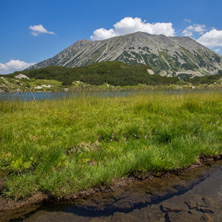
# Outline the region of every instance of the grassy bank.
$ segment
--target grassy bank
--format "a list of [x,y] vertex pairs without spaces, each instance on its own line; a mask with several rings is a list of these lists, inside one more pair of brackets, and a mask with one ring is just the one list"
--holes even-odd
[[14,198],[24,198],[40,191],[60,197],[71,195],[75,192],[95,186],[111,183],[114,178],[126,177],[133,172],[138,171],[143,172],[176,169],[188,166],[197,160],[199,155],[217,155],[222,153],[222,98],[220,93],[209,93],[211,94],[173,95],[154,95],[134,96],[122,98],[87,98],[83,96],[79,98],[53,101],[12,102],[0,101],[0,177],[5,177],[3,195]]

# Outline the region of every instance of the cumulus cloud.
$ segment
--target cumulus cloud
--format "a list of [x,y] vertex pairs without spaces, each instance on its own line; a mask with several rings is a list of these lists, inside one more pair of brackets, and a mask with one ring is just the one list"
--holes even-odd
[[96,29],[90,37],[93,40],[100,40],[122,35],[133,33],[138,31],[145,32],[152,34],[162,34],[168,36],[173,36],[175,35],[175,31],[173,27],[172,23],[148,23],[144,20],[143,22],[141,18],[139,18],[125,17],[120,21],[115,24],[114,23],[114,28],[108,29],[108,30],[103,28],[97,29]]
[[29,26],[29,28],[32,32],[30,33],[34,36],[37,36],[41,34],[41,33],[55,35],[55,33],[51,31],[48,31],[48,30],[44,28],[42,24],[38,24],[40,25]]
[[215,52],[219,53],[221,50],[222,49],[218,48],[214,50]]
[[31,66],[32,65],[36,64],[34,63],[27,63],[23,61],[19,60],[10,60],[10,61],[4,64],[2,63],[0,63],[0,74],[8,74],[14,72],[14,71],[18,71],[23,70]]
[[204,25],[196,24],[192,24],[194,25],[191,25],[185,28],[183,32],[181,33],[185,36],[192,36],[194,32],[196,32],[200,34],[202,34],[206,31],[205,27],[207,26]]
[[222,30],[218,30],[214,28],[214,29],[210,30],[212,31],[207,32],[200,37],[200,38],[196,40],[203,45],[205,45],[205,46],[213,48],[214,47],[222,47]]
[[117,36],[117,32],[116,34],[115,31],[112,29],[107,30],[103,28],[99,28],[101,29],[98,29],[94,31],[92,36],[89,37],[93,40],[99,40],[106,39]]

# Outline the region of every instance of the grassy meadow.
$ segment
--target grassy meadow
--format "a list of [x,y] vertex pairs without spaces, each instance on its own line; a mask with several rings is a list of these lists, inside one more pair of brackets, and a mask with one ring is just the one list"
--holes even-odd
[[0,177],[5,178],[2,195],[16,199],[26,198],[37,192],[41,192],[61,198],[71,195],[78,191],[101,185],[112,183],[114,179],[126,177],[134,172],[144,173],[175,169],[186,167],[198,160],[199,155],[217,155],[222,153],[222,97],[220,93],[208,93],[204,94],[170,95],[159,94],[153,95],[140,95],[121,98],[83,97],[50,101],[33,101],[29,102],[15,101],[0,101]]

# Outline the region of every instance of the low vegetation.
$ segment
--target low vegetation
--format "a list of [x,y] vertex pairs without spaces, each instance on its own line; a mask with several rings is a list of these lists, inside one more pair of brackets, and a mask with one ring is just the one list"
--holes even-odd
[[21,79],[11,78],[7,76],[2,77],[4,78],[0,78],[0,92],[22,92],[41,91],[63,91],[65,87],[63,86],[62,86],[61,82],[55,80],[37,79]]
[[16,199],[25,198],[38,192],[42,192],[59,198],[68,196],[88,188],[112,183],[115,178],[126,177],[134,172],[146,173],[164,171],[186,167],[198,160],[199,155],[217,155],[222,153],[222,98],[220,93],[211,93],[207,94],[167,95],[162,94],[150,95],[141,95],[118,98],[82,97],[49,101],[33,101],[29,102],[15,101],[1,101],[0,106],[0,177],[5,178],[2,195]]
[[72,91],[91,90],[95,91],[118,90],[124,90],[141,88],[145,90],[151,87],[166,87],[170,88],[185,87],[191,88],[193,86],[204,87],[213,86],[221,86],[222,82],[222,71],[215,75],[208,75],[200,77],[195,77],[193,78],[191,74],[179,74],[178,76],[172,77],[162,76],[158,74],[149,74],[147,70],[152,70],[148,65],[130,65],[115,61],[109,62],[96,63],[88,66],[72,68],[62,67],[49,67],[32,70],[24,70],[22,73],[29,77],[31,79],[19,79],[13,78],[21,72],[6,75],[0,75],[0,92],[18,92],[53,91]]
[[200,77],[191,78],[187,80],[189,82],[193,84],[193,85],[208,84],[213,84],[219,82],[221,82],[222,84],[222,72],[219,73],[221,74],[213,75],[208,75]]
[[[42,68],[34,70],[21,71],[30,78],[41,79],[56,80],[62,82],[63,85],[71,85],[75,81],[80,81],[84,83],[92,85],[96,85],[109,84],[115,86],[122,86],[143,84],[154,85],[165,85],[175,83],[180,80],[175,77],[165,77],[158,75],[150,75],[147,70],[151,68],[146,65],[139,65],[135,66],[113,61],[114,62],[108,62],[96,63],[88,66],[82,67],[71,68],[63,67],[50,67]],[[16,72],[7,76],[15,77],[16,75],[20,72]]]

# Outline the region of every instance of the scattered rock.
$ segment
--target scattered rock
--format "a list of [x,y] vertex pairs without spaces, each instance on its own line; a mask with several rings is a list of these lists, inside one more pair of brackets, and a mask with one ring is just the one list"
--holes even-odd
[[197,205],[195,201],[191,200],[190,201],[186,201],[184,202],[188,207],[189,209],[193,209],[197,207]]
[[15,76],[16,79],[28,79],[30,78],[25,75],[21,73]]
[[205,204],[210,207],[215,206],[215,204],[213,200],[208,197],[203,197],[202,199]]
[[47,88],[51,88],[53,86],[49,85],[42,85],[42,87]]
[[177,206],[173,204],[167,203],[165,203],[161,205],[162,210],[165,212],[180,212],[185,210],[181,208],[180,208]]
[[40,89],[47,88],[51,88],[53,86],[49,85],[40,85],[42,86],[37,86],[33,88],[36,89]]
[[206,222],[204,221],[209,222],[213,222],[213,220],[208,214],[204,214],[201,218],[201,221],[203,221]]
[[213,214],[214,212],[214,211],[208,208],[202,207],[200,207],[199,210],[200,211],[204,213],[209,213]]
[[42,89],[44,87],[40,86],[36,86],[36,87],[33,88],[35,89]]
[[148,74],[149,74],[153,75],[154,73],[155,72],[151,69],[147,69]]

